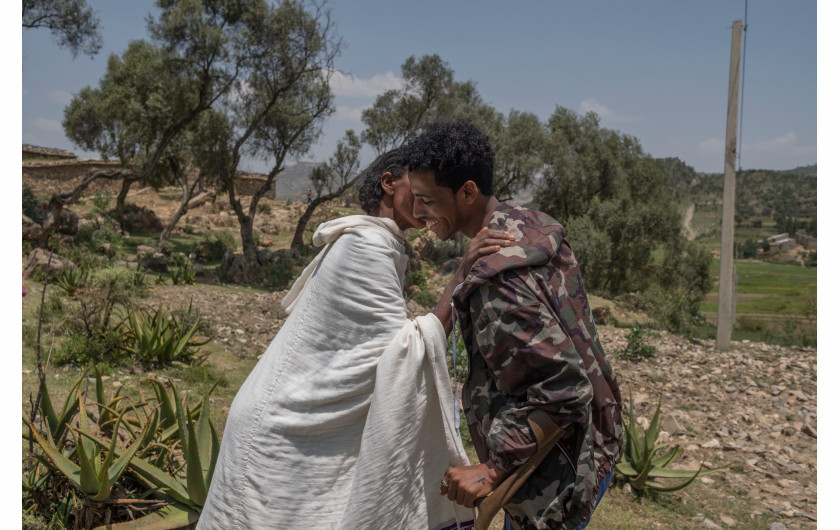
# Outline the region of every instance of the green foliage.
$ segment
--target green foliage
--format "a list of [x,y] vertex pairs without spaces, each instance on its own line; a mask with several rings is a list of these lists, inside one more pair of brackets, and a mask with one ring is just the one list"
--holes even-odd
[[290,256],[286,254],[277,254],[270,263],[264,266],[265,277],[263,282],[266,286],[276,290],[286,289],[295,277],[295,271],[294,267],[295,263],[294,259]]
[[196,274],[192,269],[192,265],[187,257],[182,254],[175,254],[173,257],[173,268],[170,272],[170,276],[172,280],[173,285],[184,284],[194,284],[196,280]]
[[236,247],[236,243],[234,237],[230,232],[223,230],[215,230],[203,235],[202,242],[208,245],[209,252],[206,258],[210,261],[216,261],[221,260],[226,251],[233,251]]
[[110,209],[111,200],[110,196],[99,191],[96,191],[93,196],[92,201],[95,209],[98,213],[103,214]]
[[657,348],[647,343],[648,338],[657,338],[661,335],[653,331],[642,329],[637,325],[624,336],[628,343],[623,350],[617,354],[619,358],[629,360],[637,360],[653,358],[657,352]]
[[[133,401],[116,393],[106,398],[101,374],[96,372],[94,391],[80,391],[80,384],[86,377],[85,371],[70,390],[61,410],[56,413],[47,385],[42,385],[41,420],[37,425],[24,418],[24,438],[37,443],[33,458],[26,465],[23,477],[24,505],[32,521],[56,523],[55,513],[59,514],[60,527],[92,527],[95,523],[133,521],[132,527],[177,528],[196,522],[211,481],[219,448],[219,437],[210,419],[209,397],[205,394],[200,402],[190,407],[171,381],[167,385],[160,381],[148,378],[155,397],[145,398],[141,387],[139,401]],[[132,501],[139,506],[148,506],[138,514],[138,508],[126,508]],[[148,501],[148,497],[159,499],[157,503]]]
[[425,275],[422,270],[416,270],[408,273],[405,278],[405,284],[406,288],[413,286],[418,286],[421,290],[425,289],[427,284]]
[[[660,431],[661,395],[652,420],[646,432],[637,426],[632,395],[630,391],[629,396],[629,406],[623,412],[622,419],[624,427],[624,451],[621,462],[615,468],[619,480],[629,483],[634,493],[640,497],[652,492],[672,492],[685,488],[698,477],[710,474],[723,468],[705,469],[700,468],[695,471],[667,469],[677,459],[683,449],[675,443],[656,444]],[[661,479],[688,479],[676,484],[663,483]],[[657,455],[660,451],[672,447],[666,454]]]
[[33,190],[28,186],[24,185],[22,189],[22,213],[39,224],[43,222],[44,218],[44,213],[40,207],[41,201],[35,196]]
[[124,337],[121,333],[112,329],[87,333],[83,332],[77,332],[67,337],[55,351],[54,360],[57,365],[64,365],[68,364],[81,365],[96,363],[106,363],[110,365],[120,365],[128,360],[123,352]]
[[259,203],[257,206],[257,212],[264,215],[270,215],[272,210],[270,205],[266,203]]
[[174,361],[190,363],[201,363],[206,356],[196,356],[200,348],[210,340],[199,340],[197,334],[199,323],[198,319],[192,319],[192,304],[180,318],[177,314],[162,306],[151,311],[139,310],[129,312],[125,325],[126,344],[125,350],[137,361],[162,365],[170,364]]
[[61,289],[69,296],[74,296],[81,290],[87,287],[90,275],[89,271],[77,268],[64,267],[59,271],[54,279],[55,285]]
[[22,27],[27,29],[40,28],[49,29],[57,45],[70,50],[74,59],[80,51],[92,58],[99,50],[102,44],[100,21],[85,0],[25,0],[22,5]]
[[584,232],[579,235],[570,228],[567,233],[587,283],[587,288],[608,293],[617,293],[645,289],[651,281],[652,252],[659,246],[679,239],[680,216],[668,189],[668,176],[643,150],[637,139],[601,128],[597,114],[591,112],[582,117],[570,110],[558,107],[547,123],[548,147],[545,152],[546,168],[535,194],[537,208],[544,211],[565,225]]

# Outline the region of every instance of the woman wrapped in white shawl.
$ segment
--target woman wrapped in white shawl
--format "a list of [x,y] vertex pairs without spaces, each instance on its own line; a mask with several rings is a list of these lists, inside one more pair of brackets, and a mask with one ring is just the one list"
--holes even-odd
[[394,150],[379,157],[362,179],[359,189],[363,206],[371,215],[350,216],[323,223],[312,237],[315,246],[326,246],[304,271],[282,302],[290,316],[240,389],[231,406],[212,482],[198,525],[198,529],[248,529],[297,527],[363,529],[443,529],[472,528],[473,512],[439,495],[440,478],[448,467],[469,463],[452,419],[454,406],[445,359],[445,339],[451,328],[451,291],[462,281],[475,259],[508,243],[505,232],[485,232],[471,241],[463,261],[433,314],[407,320],[403,291],[406,262],[404,230],[424,226],[413,214],[413,200],[400,151]]

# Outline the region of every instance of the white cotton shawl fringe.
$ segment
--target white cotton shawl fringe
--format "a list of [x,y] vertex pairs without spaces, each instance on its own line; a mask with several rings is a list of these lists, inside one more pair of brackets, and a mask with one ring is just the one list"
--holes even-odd
[[353,529],[472,529],[474,512],[438,495],[440,481],[448,466],[469,464],[453,419],[454,404],[445,362],[445,334],[439,321],[432,314],[407,321],[402,291],[405,263],[401,230],[389,219],[352,216],[322,224],[312,240],[327,246],[300,277],[284,302],[291,314],[237,394],[230,411],[214,476],[199,522],[198,529],[248,529],[303,527]]

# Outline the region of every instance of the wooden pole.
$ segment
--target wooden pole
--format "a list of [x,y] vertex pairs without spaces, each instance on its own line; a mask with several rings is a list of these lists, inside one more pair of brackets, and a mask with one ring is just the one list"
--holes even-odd
[[730,347],[735,311],[733,294],[734,290],[733,280],[734,250],[735,172],[739,84],[739,73],[741,49],[742,21],[738,20],[733,22],[730,64],[724,165],[724,180],[719,283],[717,334],[716,346],[718,350],[724,350]]

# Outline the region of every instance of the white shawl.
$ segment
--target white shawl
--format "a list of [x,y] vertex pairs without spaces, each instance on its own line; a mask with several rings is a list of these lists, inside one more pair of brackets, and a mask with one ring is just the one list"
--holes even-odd
[[449,466],[469,463],[452,419],[453,402],[445,360],[445,338],[442,326],[433,314],[407,321],[402,293],[403,275],[407,259],[403,251],[402,233],[390,219],[351,215],[320,225],[312,241],[327,245],[296,281],[283,303],[291,314],[232,402],[213,481],[197,528],[244,529],[303,527],[355,529],[382,528],[417,529],[472,528],[473,512],[438,495],[440,478]]

